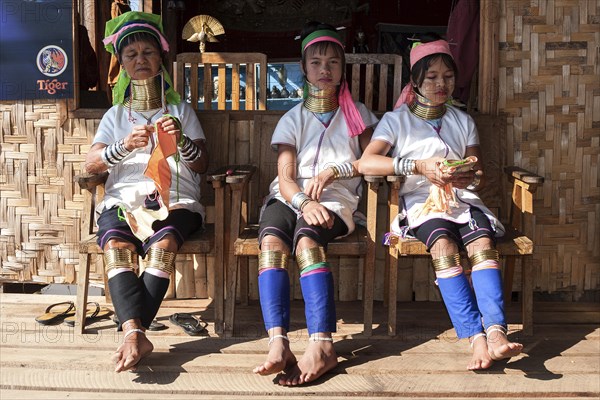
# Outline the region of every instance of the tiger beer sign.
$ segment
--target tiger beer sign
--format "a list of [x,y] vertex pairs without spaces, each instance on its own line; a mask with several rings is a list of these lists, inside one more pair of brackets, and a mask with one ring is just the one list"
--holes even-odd
[[70,0],[38,0],[34,2],[22,0],[3,0],[0,5],[0,100],[63,98],[73,98],[73,86],[72,4]]

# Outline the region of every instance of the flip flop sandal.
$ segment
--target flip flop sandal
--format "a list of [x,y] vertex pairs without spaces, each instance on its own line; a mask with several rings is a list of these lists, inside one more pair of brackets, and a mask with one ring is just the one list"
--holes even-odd
[[71,300],[66,302],[56,303],[51,305],[46,308],[45,313],[35,318],[38,323],[46,325],[50,325],[55,323],[67,317],[74,316],[75,314],[75,305]]
[[[158,322],[155,318],[151,323],[147,330],[152,331],[158,331],[163,330],[168,328],[165,324]],[[122,326],[121,328],[120,322],[115,314],[112,319],[115,324],[117,324],[117,331],[122,331]]]
[[[100,307],[99,303],[93,302],[87,302],[86,315],[85,323],[87,324],[93,322],[97,320],[108,318],[112,313],[112,311],[105,307]],[[64,323],[69,326],[75,326],[75,316],[71,316],[73,317],[68,317],[64,319]]]
[[176,325],[180,326],[187,334],[192,336],[207,335],[206,327],[209,325],[206,322],[195,316],[189,313],[176,313],[170,316],[169,320]]

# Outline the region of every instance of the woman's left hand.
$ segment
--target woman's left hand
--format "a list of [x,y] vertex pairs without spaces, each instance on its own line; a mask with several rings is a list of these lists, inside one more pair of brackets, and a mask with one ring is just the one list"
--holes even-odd
[[466,172],[456,173],[450,175],[450,183],[452,183],[453,187],[460,189],[464,189],[468,186],[474,181],[475,177],[475,171],[471,170]]
[[177,143],[181,140],[181,132],[178,124],[174,118],[168,116],[164,116],[155,121],[162,126],[162,130],[169,134],[174,135]]

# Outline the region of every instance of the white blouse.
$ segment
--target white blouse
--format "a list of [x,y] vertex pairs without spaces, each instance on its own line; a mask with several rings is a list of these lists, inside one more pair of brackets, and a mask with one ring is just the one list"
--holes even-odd
[[[452,106],[447,106],[447,110],[441,120],[441,126],[439,133],[427,122],[413,115],[405,103],[397,109],[384,115],[373,134],[372,140],[382,140],[391,146],[391,156],[418,160],[436,157],[441,157],[449,159],[463,159],[468,147],[479,145],[478,133],[473,118],[466,113]],[[400,203],[401,211],[392,225],[392,231],[399,234],[405,232],[399,224],[404,218],[408,218],[409,227],[414,228],[433,218],[441,218],[458,223],[467,223],[471,221],[470,207],[474,206],[482,210],[488,218],[497,236],[503,236],[505,229],[493,214],[483,203],[475,191],[454,188],[458,207],[451,209],[451,213],[441,212],[431,212],[425,215],[419,215],[424,203],[429,195],[431,183],[424,175],[413,175],[407,177],[400,191]]]
[[[302,191],[307,181],[332,165],[347,162],[352,162],[360,158],[361,152],[359,141],[359,136],[349,137],[346,121],[339,107],[326,127],[313,113],[305,108],[302,103],[297,105],[286,113],[278,123],[271,140],[272,147],[276,150],[278,145],[282,144],[294,147],[297,153],[296,160],[296,182]],[[355,226],[353,216],[362,194],[361,177],[356,177],[351,179],[335,181],[324,189],[321,195],[320,203],[327,208],[338,215],[346,224],[348,228],[348,234],[354,231]],[[355,102],[367,128],[378,123],[378,118],[361,103]],[[293,209],[280,194],[278,176],[270,184],[270,194],[264,203],[273,198],[277,198]]]

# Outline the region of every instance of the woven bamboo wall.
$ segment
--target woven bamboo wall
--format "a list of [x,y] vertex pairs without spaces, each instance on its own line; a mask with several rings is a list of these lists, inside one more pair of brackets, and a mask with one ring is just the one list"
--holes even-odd
[[53,283],[74,282],[78,258],[78,244],[80,236],[80,214],[82,198],[80,190],[73,181],[73,176],[80,172],[80,166],[89,147],[90,133],[95,131],[99,120],[69,119],[61,126],[60,115],[64,115],[63,104],[45,101],[22,101],[12,104],[0,103],[0,234],[0,258],[2,278]]
[[499,6],[499,86],[498,109],[507,115],[507,163],[522,166],[545,177],[545,184],[536,202],[535,239],[536,289],[543,291],[563,291],[572,293],[574,300],[585,290],[598,289],[600,281],[600,180],[598,172],[600,157],[600,3],[596,0],[551,0],[521,1],[491,1],[487,6]]

